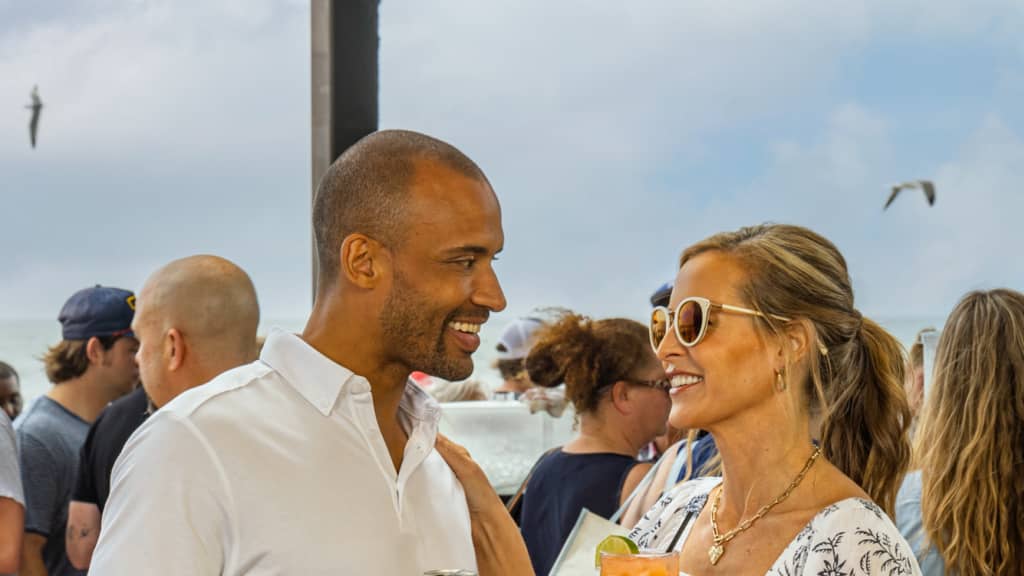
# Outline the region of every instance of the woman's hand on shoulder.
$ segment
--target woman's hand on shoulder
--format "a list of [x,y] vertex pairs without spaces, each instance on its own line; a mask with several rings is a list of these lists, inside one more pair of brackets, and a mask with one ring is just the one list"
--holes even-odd
[[480,576],[533,576],[533,571],[528,552],[515,523],[510,516],[482,470],[466,449],[439,434],[435,446],[462,485],[465,493],[471,521],[473,540]]
[[467,449],[438,433],[435,448],[451,469],[463,487],[470,513],[475,514],[496,507],[505,508],[485,474],[478,464],[473,460]]

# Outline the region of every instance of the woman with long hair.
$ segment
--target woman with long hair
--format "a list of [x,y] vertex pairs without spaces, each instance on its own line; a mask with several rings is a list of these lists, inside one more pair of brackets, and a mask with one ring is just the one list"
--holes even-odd
[[[914,555],[888,516],[911,456],[907,430],[911,420],[903,387],[904,365],[901,345],[889,334],[857,311],[845,259],[831,242],[804,227],[763,224],[713,236],[684,250],[668,308],[654,310],[650,328],[651,340],[671,382],[671,425],[709,431],[718,448],[722,478],[699,478],[679,484],[648,511],[630,534],[642,549],[659,552],[678,549],[684,574],[919,575]],[[464,481],[475,525],[479,566],[521,565],[520,549],[483,486],[481,475],[462,452],[442,441],[438,449]]]
[[899,494],[897,520],[904,535],[914,545],[923,570],[928,575],[944,573],[989,575],[1024,573],[1024,294],[1009,289],[969,292],[952,311],[942,331],[936,352],[933,374],[918,426],[915,449],[920,470],[909,474]]
[[551,387],[564,383],[578,420],[578,433],[570,442],[544,456],[531,474],[522,497],[521,530],[537,575],[548,573],[583,508],[606,518],[611,517],[642,479],[652,465],[639,463],[637,457],[643,447],[665,431],[670,405],[664,371],[648,344],[647,328],[634,320],[618,318],[594,320],[572,313],[564,313],[556,322],[540,330],[525,362],[530,380],[540,386]]
[[[679,484],[646,514],[631,534],[644,549],[680,550],[682,570],[693,573],[764,574],[801,574],[836,573],[845,566],[870,574],[916,574],[916,561],[885,512],[891,510],[911,452],[906,433],[910,418],[904,391],[902,348],[892,336],[856,310],[845,259],[830,241],[805,228],[783,225],[763,225],[715,235],[683,251],[669,309],[655,310],[651,324],[652,341],[672,383],[672,425],[709,430],[721,457],[722,478],[703,478]],[[820,430],[820,438],[812,438],[811,430]]]

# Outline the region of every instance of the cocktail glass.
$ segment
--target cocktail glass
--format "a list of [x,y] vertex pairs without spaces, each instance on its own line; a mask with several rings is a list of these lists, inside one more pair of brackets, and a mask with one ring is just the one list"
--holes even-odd
[[640,553],[635,554],[617,554],[601,553],[601,569],[600,576],[679,576],[679,552],[661,553]]

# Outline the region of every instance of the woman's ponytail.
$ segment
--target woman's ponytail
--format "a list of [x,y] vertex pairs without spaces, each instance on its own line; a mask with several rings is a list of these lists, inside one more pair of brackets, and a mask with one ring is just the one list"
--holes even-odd
[[911,416],[903,385],[905,369],[902,347],[894,337],[871,319],[857,318],[859,325],[853,338],[844,344],[832,347],[823,362],[828,362],[831,379],[823,379],[823,390],[826,409],[822,424],[821,440],[826,457],[867,492],[891,516],[894,512],[896,495],[909,463],[911,451],[908,434]]

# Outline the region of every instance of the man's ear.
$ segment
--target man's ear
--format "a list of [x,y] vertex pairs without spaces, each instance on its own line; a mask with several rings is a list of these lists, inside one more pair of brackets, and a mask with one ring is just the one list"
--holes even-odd
[[170,328],[164,336],[164,357],[169,371],[174,371],[180,369],[184,364],[186,356],[190,352],[183,336],[179,330],[175,328]]
[[390,253],[381,243],[365,235],[356,233],[347,236],[342,243],[340,250],[340,274],[345,277],[347,281],[359,287],[369,289],[379,284],[390,264]]
[[88,339],[86,343],[86,355],[91,365],[92,364],[102,364],[106,355],[106,351],[103,346],[98,337],[95,336]]

